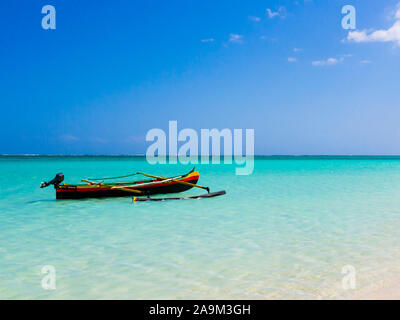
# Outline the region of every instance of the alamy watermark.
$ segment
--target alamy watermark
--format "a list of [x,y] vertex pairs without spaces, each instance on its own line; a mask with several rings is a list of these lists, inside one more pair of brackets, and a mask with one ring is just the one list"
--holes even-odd
[[[341,23],[343,29],[347,30],[351,29],[352,30],[356,30],[356,8],[352,5],[346,5],[342,7],[341,14],[345,15],[342,19]],[[56,8],[52,5],[44,5],[42,8],[41,13],[46,15],[42,19],[41,24],[43,29],[47,30],[52,29],[52,30],[56,29]]]
[[356,10],[354,6],[350,5],[346,5],[342,7],[342,11],[340,12],[345,15],[342,19],[342,28],[346,30],[355,30],[356,28]]
[[341,273],[345,275],[342,279],[342,286],[343,290],[357,289],[356,288],[356,270],[354,266],[350,265],[345,265],[344,267],[343,265],[342,271]]
[[50,265],[44,265],[41,270],[42,274],[47,274],[42,278],[41,282],[41,285],[44,290],[55,290],[56,288],[56,270],[54,266]]
[[[211,164],[220,164],[222,156],[225,164],[232,164],[234,160],[236,165],[240,166],[235,169],[236,175],[249,175],[253,173],[254,167],[254,129],[245,129],[245,150],[243,150],[243,129],[224,129],[220,130],[216,129],[200,129],[200,139],[196,130],[187,128],[178,131],[178,121],[169,121],[169,127],[168,134],[162,129],[155,128],[148,131],[146,137],[146,141],[153,142],[147,149],[146,156],[148,163],[153,164],[167,164],[167,157],[170,164],[176,164],[178,161],[183,164],[191,163],[196,165],[199,161],[203,164],[209,164],[211,159]],[[221,155],[221,149],[223,149],[223,155]],[[223,139],[223,145],[220,143]],[[167,143],[168,145],[168,154],[167,151]],[[180,141],[183,144],[179,145]]]
[[56,29],[56,11],[54,6],[50,5],[45,5],[44,7],[43,5],[41,12],[46,15],[42,18],[41,24],[43,29],[45,30],[52,29],[52,30]]

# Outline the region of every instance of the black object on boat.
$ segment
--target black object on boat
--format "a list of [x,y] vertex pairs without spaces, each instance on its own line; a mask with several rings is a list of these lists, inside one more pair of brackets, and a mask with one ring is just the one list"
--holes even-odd
[[154,201],[159,201],[174,200],[178,200],[197,199],[210,198],[219,196],[227,194],[226,193],[225,189],[221,191],[195,196],[183,197],[172,197],[160,198],[140,197],[133,197],[132,201],[135,202]]
[[60,173],[56,174],[55,178],[48,182],[42,182],[40,188],[44,188],[50,185],[54,185],[55,188],[57,188],[64,179],[64,175],[63,173]]

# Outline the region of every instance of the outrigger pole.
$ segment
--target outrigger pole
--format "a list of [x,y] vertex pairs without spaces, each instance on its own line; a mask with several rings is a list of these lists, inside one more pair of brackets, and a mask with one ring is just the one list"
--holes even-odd
[[[195,187],[207,190],[208,194],[210,191],[208,187],[201,186],[196,184],[194,184],[182,181],[171,179],[166,178],[152,175],[140,172],[136,173],[139,174],[149,177],[157,179],[163,181],[163,180],[167,180],[175,182],[180,184],[187,185],[193,187]],[[194,170],[193,168],[191,172]]]
[[[166,180],[175,182],[180,184],[184,184],[184,185],[202,189],[207,190],[208,193],[210,193],[210,188],[201,186],[200,185],[188,182],[176,180],[174,179],[161,177],[159,176],[153,176],[153,175],[142,172],[138,172],[130,174],[123,176],[107,178],[95,178],[85,179],[81,180],[90,184],[101,184],[105,186],[105,184],[101,183],[104,181],[97,183],[90,180],[107,180],[120,178],[131,177],[140,174],[147,177],[156,179],[161,181]],[[123,191],[124,187],[113,187],[113,189],[119,189]],[[139,190],[127,189],[124,191],[130,191],[134,192]],[[189,174],[193,172],[194,168],[190,170]],[[140,191],[136,193],[141,193]]]
[[[89,183],[91,185],[96,185],[110,187],[114,188],[113,187],[113,186],[106,184],[101,183],[104,181],[99,182],[95,182],[85,179],[83,179],[80,181]],[[134,193],[142,194],[143,192],[139,190],[125,188],[123,187],[119,187],[117,188],[123,191],[126,191]]]

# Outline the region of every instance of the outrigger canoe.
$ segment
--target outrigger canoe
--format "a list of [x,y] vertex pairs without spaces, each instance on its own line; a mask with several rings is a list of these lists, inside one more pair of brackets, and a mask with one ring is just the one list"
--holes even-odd
[[[188,173],[183,175],[167,178],[146,174],[140,172],[126,176],[110,178],[103,178],[81,179],[87,184],[69,184],[63,183],[64,177],[63,173],[58,173],[54,179],[48,182],[42,182],[41,189],[53,184],[56,191],[56,199],[73,199],[92,198],[115,197],[134,196],[135,199],[144,199],[151,200],[150,195],[178,193],[188,190],[194,187],[205,189],[208,193],[206,195],[194,196],[194,198],[206,198],[225,194],[225,192],[210,193],[208,187],[204,187],[197,184],[199,177],[199,173],[193,169]],[[123,182],[115,182],[105,183],[104,180],[114,180],[117,178],[122,178],[135,175],[143,175],[152,179]],[[157,198],[158,201],[163,199]],[[179,198],[170,198],[173,199],[181,199]]]

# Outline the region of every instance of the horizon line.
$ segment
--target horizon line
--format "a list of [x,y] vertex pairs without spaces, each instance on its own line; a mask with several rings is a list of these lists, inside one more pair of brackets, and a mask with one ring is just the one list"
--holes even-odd
[[[146,157],[146,154],[0,154],[0,157],[57,157]],[[255,154],[254,157],[400,157],[400,154],[386,154],[388,155],[380,154]],[[214,155],[210,154],[211,155],[201,155],[187,156],[187,158],[202,157],[211,157]],[[250,157],[245,155],[236,155],[237,156],[246,157]],[[224,154],[216,155],[217,156],[224,157]],[[167,157],[168,159],[169,155],[162,155],[162,157]],[[175,157],[179,157],[179,155],[172,155]],[[235,155],[230,155],[230,156],[235,157]]]

